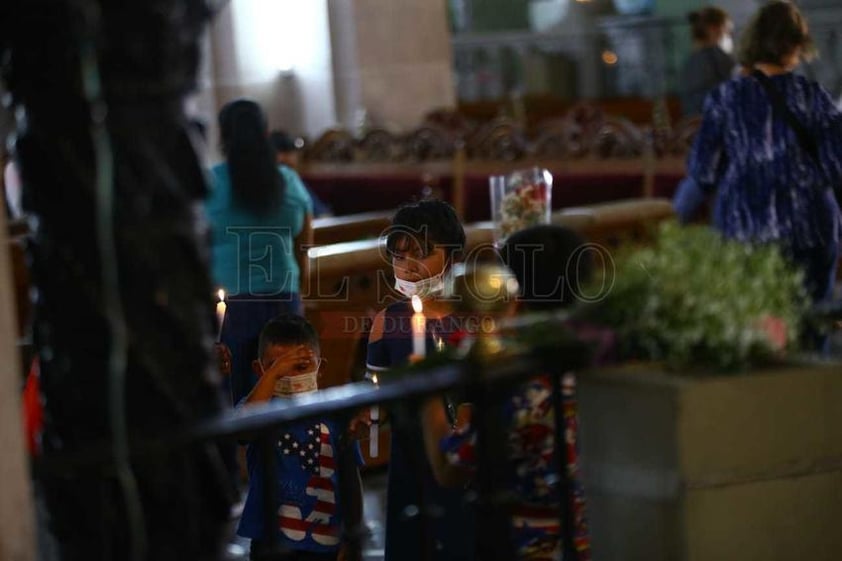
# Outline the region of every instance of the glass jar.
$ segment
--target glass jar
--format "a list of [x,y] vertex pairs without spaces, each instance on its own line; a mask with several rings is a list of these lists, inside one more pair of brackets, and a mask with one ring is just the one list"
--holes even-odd
[[552,175],[547,169],[535,168],[515,171],[507,176],[492,176],[489,180],[492,216],[495,234],[495,243],[499,248],[512,233],[540,224],[549,224],[551,220]]

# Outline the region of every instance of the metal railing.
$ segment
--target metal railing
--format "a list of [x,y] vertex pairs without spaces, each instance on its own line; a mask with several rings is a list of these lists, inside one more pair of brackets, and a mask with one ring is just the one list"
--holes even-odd
[[[132,462],[147,457],[165,457],[168,452],[194,443],[248,438],[263,451],[272,450],[274,437],[284,425],[308,419],[329,416],[347,418],[354,412],[373,405],[409,403],[410,417],[416,417],[423,398],[456,389],[469,396],[474,413],[472,423],[477,431],[477,468],[473,483],[473,502],[477,515],[476,558],[491,561],[511,561],[512,545],[509,530],[510,522],[501,492],[507,484],[504,465],[498,458],[505,457],[505,437],[498,406],[512,384],[538,373],[549,374],[553,380],[553,406],[555,413],[556,463],[561,507],[559,511],[565,560],[575,560],[572,520],[569,514],[569,485],[564,452],[564,416],[562,410],[561,378],[564,373],[582,367],[587,353],[583,344],[572,340],[555,343],[552,348],[537,347],[527,353],[491,364],[469,359],[454,361],[436,361],[426,366],[422,364],[395,373],[375,388],[367,383],[356,383],[322,390],[315,394],[228,411],[214,419],[144,441],[133,441],[129,452]],[[113,467],[113,456],[108,445],[92,442],[88,448],[37,459],[34,468],[40,478],[60,477],[93,470],[107,474]],[[274,497],[277,486],[274,453],[262,453],[264,498]],[[267,542],[277,544],[275,501],[264,500],[265,535],[271,536]],[[417,510],[417,516],[431,518],[442,515],[432,504]],[[419,541],[420,550],[429,552],[424,543],[431,537],[420,534]],[[546,316],[530,320],[520,320],[520,326],[547,320]],[[351,533],[348,539],[361,539],[361,535]]]
[[[488,32],[461,31],[452,35],[453,66],[458,98],[463,101],[495,100],[525,94],[546,94],[573,99],[633,96],[650,98],[678,93],[680,68],[690,49],[690,31],[685,19],[653,16],[606,16],[584,21],[580,27],[541,32],[524,31]],[[842,26],[842,7],[805,10],[811,32],[821,56],[815,61],[804,65],[801,71],[820,82],[838,99],[842,92],[842,42],[839,37]]]

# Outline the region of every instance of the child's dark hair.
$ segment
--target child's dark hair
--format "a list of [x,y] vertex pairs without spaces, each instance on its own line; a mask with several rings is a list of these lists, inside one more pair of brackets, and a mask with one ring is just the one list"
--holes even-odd
[[592,264],[582,238],[570,229],[554,225],[540,225],[517,232],[509,236],[500,251],[502,260],[514,273],[520,285],[520,299],[525,308],[533,311],[546,310],[570,306],[582,292],[582,285],[589,280],[592,270]]
[[465,248],[465,234],[464,229],[452,206],[446,202],[436,199],[426,199],[420,201],[406,204],[400,207],[392,219],[392,223],[385,235],[387,250],[391,253],[396,252],[400,243],[408,238],[417,240],[421,248],[427,252],[431,251],[436,246],[443,246],[450,261]]
[[281,130],[274,130],[269,135],[269,141],[277,153],[287,153],[296,152],[300,148],[298,139],[295,139],[285,131]]
[[709,6],[696,11],[690,12],[687,17],[691,27],[691,31],[693,39],[699,41],[706,41],[710,39],[709,34],[711,28],[717,28],[725,25],[729,18],[727,12],[719,7]]
[[267,347],[271,345],[286,345],[303,344],[311,347],[317,351],[319,350],[319,337],[313,326],[304,318],[295,314],[284,314],[273,319],[266,323],[260,334],[258,348],[258,357],[262,357]]

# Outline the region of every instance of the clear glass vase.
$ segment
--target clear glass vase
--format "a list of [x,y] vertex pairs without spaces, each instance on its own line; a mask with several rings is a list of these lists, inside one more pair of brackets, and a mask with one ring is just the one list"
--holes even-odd
[[495,227],[495,243],[499,248],[512,233],[540,224],[550,224],[551,218],[552,176],[548,170],[539,168],[514,171],[509,176],[493,176],[489,178],[492,217]]

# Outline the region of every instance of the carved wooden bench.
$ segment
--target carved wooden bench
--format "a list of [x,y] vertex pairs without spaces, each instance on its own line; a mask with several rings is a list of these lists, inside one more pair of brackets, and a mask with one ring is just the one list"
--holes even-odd
[[[364,365],[365,338],[373,315],[396,298],[390,261],[379,238],[323,246],[309,249],[310,271],[309,286],[304,289],[305,311],[321,335],[323,356],[327,359],[323,372],[323,382],[326,386],[343,384],[361,375]],[[668,199],[638,199],[563,209],[552,214],[552,222],[579,232],[589,241],[613,248],[622,243],[647,243],[653,225],[673,216],[672,205]],[[495,258],[493,222],[482,222],[466,226],[465,258],[481,261]]]

